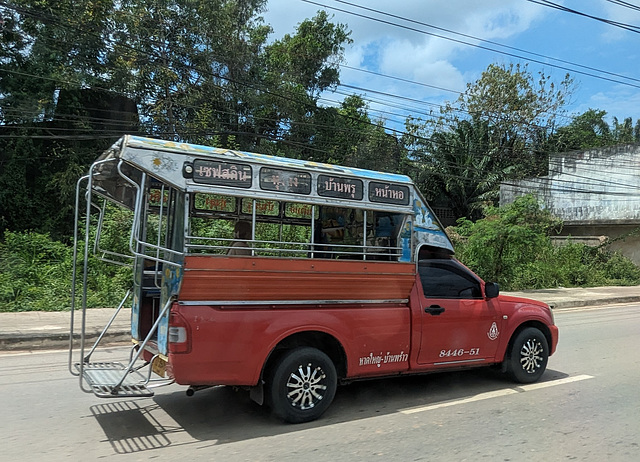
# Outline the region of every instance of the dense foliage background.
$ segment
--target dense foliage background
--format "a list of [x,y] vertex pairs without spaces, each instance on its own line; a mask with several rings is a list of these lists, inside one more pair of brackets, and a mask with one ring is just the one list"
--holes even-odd
[[[16,309],[51,308],[61,305],[69,268],[75,184],[98,154],[126,133],[409,174],[434,206],[450,209],[457,218],[467,218],[460,226],[462,257],[483,276],[515,287],[566,284],[561,276],[553,276],[543,264],[558,249],[542,246],[526,254],[530,263],[511,261],[513,245],[531,237],[516,227],[496,256],[482,255],[474,243],[496,217],[497,194],[500,182],[546,173],[548,153],[627,143],[640,142],[640,121],[614,119],[610,126],[605,112],[593,108],[572,119],[564,117],[575,83],[569,74],[556,83],[543,73],[531,73],[525,65],[493,64],[457,98],[429,117],[408,117],[403,131],[385,128],[385,121],[372,118],[365,99],[359,94],[345,94],[337,106],[323,104],[322,95],[338,87],[344,50],[350,43],[350,33],[346,24],[335,24],[324,10],[299,24],[294,34],[272,39],[272,30],[260,17],[267,0],[0,0],[0,259],[0,304]],[[96,299],[106,304],[118,296],[120,272],[95,274]],[[570,261],[603,259],[601,250],[590,256],[570,246],[563,250],[576,256]],[[597,279],[574,277],[586,284],[626,278]]]
[[[562,224],[547,212],[540,209],[534,196],[525,196],[502,208],[490,207],[486,210],[486,217],[475,222],[463,218],[457,226],[448,230],[454,242],[457,257],[485,280],[498,282],[503,290],[515,290],[537,288],[640,284],[640,269],[621,255],[581,244],[553,245],[551,238]],[[0,311],[61,310],[70,308],[72,253],[71,247],[51,239],[49,235],[32,232],[17,233],[7,232],[0,246]],[[109,264],[92,259],[90,267],[88,306],[116,306],[130,286],[132,278],[128,268]],[[126,211],[115,210],[105,228],[108,232],[101,240],[123,250],[127,247],[128,233],[125,228],[129,218]]]
[[489,206],[484,212],[486,217],[475,222],[465,219],[460,220],[458,226],[450,230],[450,235],[454,241],[457,257],[485,280],[497,282],[506,290],[538,289],[543,288],[640,284],[640,269],[624,256],[608,251],[605,243],[600,247],[592,247],[582,244],[552,241],[552,237],[562,228],[562,222],[540,207],[537,201],[531,194],[519,198],[511,204],[500,208]]

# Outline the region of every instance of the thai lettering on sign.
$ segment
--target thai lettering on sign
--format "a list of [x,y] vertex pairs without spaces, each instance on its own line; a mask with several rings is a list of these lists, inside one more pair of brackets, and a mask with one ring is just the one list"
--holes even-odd
[[236,203],[234,198],[227,196],[212,194],[196,193],[194,199],[195,199],[194,203],[196,210],[211,211],[220,211],[233,212],[236,208]]
[[[280,208],[279,206],[279,202],[274,200],[256,200],[256,213],[260,215],[274,216],[278,216]],[[251,214],[253,209],[253,200],[246,198],[242,200],[242,213]]]
[[310,204],[287,203],[286,206],[285,213],[287,217],[303,218],[307,219],[311,219],[312,215],[313,208]]
[[225,186],[233,186],[243,188],[249,188],[252,184],[252,169],[250,165],[206,160],[195,160],[193,166],[193,182]]
[[409,188],[407,186],[390,183],[384,183],[371,181],[369,184],[369,200],[373,202],[386,203],[400,205],[408,205],[410,202]]
[[260,188],[264,190],[286,192],[298,194],[310,194],[311,190],[311,176],[309,173],[296,171],[270,168],[264,167],[260,169]]
[[361,180],[325,175],[319,175],[318,180],[317,189],[318,195],[328,197],[341,198],[355,200],[362,200],[363,196],[363,183]]

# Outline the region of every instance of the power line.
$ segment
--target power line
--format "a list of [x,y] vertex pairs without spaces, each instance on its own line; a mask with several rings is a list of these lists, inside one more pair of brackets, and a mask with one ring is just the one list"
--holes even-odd
[[378,72],[373,71],[366,69],[359,68],[341,64],[340,67],[343,68],[365,73],[382,77],[393,80],[411,84],[421,86],[446,92],[454,93],[458,95],[462,95],[462,92],[455,90],[450,89],[421,82],[419,82],[395,76],[392,76]]
[[[439,38],[457,43],[519,59],[536,63],[595,78],[636,88],[640,88],[640,85],[625,81],[599,75],[573,68],[571,68],[508,52],[458,39],[439,34],[437,34],[413,27],[400,24],[390,21],[362,14],[309,0],[301,0],[303,2],[330,9],[354,16],[388,25]],[[614,76],[620,79],[626,79],[632,81],[640,82],[640,79],[625,76],[621,74],[617,74],[602,70],[594,69],[596,71],[605,74]],[[379,13],[390,17],[396,16],[385,12]],[[407,18],[399,17],[408,22],[417,22]],[[571,64],[575,67],[580,67],[590,69],[586,66]],[[353,5],[359,8],[368,9],[354,4]],[[544,56],[548,59],[555,59],[550,57]],[[346,3],[339,0],[334,0],[342,3]],[[475,38],[473,39],[482,41],[482,39]],[[525,52],[534,55],[533,53]],[[425,26],[434,27],[429,25]]]
[[631,9],[638,11],[640,11],[640,6],[635,5],[625,1],[619,0],[604,0],[606,1],[616,5]]
[[[244,86],[271,94],[277,97],[295,101],[295,99],[263,89],[258,89],[255,85],[249,84],[245,82],[234,80],[216,73],[213,73],[208,70],[206,72],[194,66],[189,67],[189,69],[202,73],[208,73],[216,77],[231,83],[236,83]],[[433,117],[433,113],[426,113],[421,110],[417,110],[414,108],[406,108],[395,106],[408,112],[417,112],[428,117]],[[426,102],[414,99],[412,100],[413,104],[424,104],[433,106],[439,108],[443,107],[439,104]],[[154,56],[151,53],[142,51],[130,46],[125,45],[125,47],[132,50],[137,53],[146,54],[150,56]],[[373,92],[377,92],[374,90],[369,90],[364,88],[351,86],[351,89],[362,91],[366,93]],[[408,98],[389,93],[385,93],[385,96],[402,99],[406,102]],[[453,108],[457,111],[468,113],[458,108]],[[68,26],[59,22],[59,19],[57,23],[67,28]],[[374,102],[370,97],[367,101]],[[44,16],[40,15],[39,17],[43,18]],[[119,44],[116,46],[120,46],[123,44]],[[46,18],[47,20],[52,18]],[[347,87],[349,86],[341,85]]]
[[[152,57],[152,54],[144,52],[132,47],[128,46],[132,50],[139,53],[146,54]],[[212,74],[215,76],[224,80],[225,79],[231,82],[235,82],[234,81],[223,76],[216,74]],[[431,104],[437,107],[441,107],[440,105],[436,105],[432,103],[425,103],[418,100],[414,100],[413,103],[426,104]],[[404,131],[392,130],[395,134],[406,135]],[[247,86],[251,88],[256,88],[248,85],[244,82],[239,81],[235,81],[236,83]],[[392,97],[396,97],[399,95],[395,95],[388,93],[385,94],[382,92],[385,96]],[[365,91],[369,90],[358,87],[352,87],[352,89],[360,90]],[[282,97],[284,96],[273,92],[273,96]],[[272,121],[277,122],[281,119],[265,119]],[[196,70],[202,72],[202,70],[192,66]],[[175,102],[175,106],[184,106]],[[290,121],[290,123],[294,124],[298,124],[298,122]],[[360,119],[355,119],[361,123],[364,122]],[[251,136],[256,136],[258,135],[252,132]],[[293,101],[296,99],[287,98]],[[431,140],[432,144],[435,141]]]
[[[533,56],[537,56],[546,60],[551,60],[565,64],[601,73],[613,76],[614,77],[623,78],[639,82],[640,80],[620,74],[584,65],[558,58],[530,51],[520,48],[507,45],[501,43],[459,32],[401,16],[375,9],[366,7],[353,3],[342,0],[333,0],[337,2],[382,15],[391,17],[437,30],[458,36],[472,39],[481,42],[486,43]],[[438,37],[447,39],[447,37],[436,36]],[[307,0],[301,0],[307,2]],[[472,44],[470,46],[476,46]]]
[[580,16],[589,18],[612,26],[617,27],[636,33],[640,33],[640,26],[631,25],[596,16],[581,12],[547,0],[528,0],[526,1],[559,10],[565,12],[575,14]]

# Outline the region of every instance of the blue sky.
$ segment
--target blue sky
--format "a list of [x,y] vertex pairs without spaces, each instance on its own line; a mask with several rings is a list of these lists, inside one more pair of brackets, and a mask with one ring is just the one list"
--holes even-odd
[[[621,6],[617,0],[555,0],[553,2],[584,13],[638,26],[638,32],[629,31],[588,18],[544,6],[525,0],[385,0],[312,0],[316,5],[300,0],[269,0],[263,17],[274,29],[273,39],[293,32],[301,21],[312,16],[325,5],[334,22],[345,23],[351,31],[353,42],[345,51],[346,66],[367,70],[422,84],[415,84],[396,79],[391,79],[342,67],[340,83],[374,91],[370,92],[341,87],[338,94],[325,94],[325,104],[342,101],[345,93],[365,94],[370,100],[371,116],[385,118],[390,125],[401,124],[407,114],[418,116],[438,111],[438,105],[446,101],[454,101],[467,84],[476,81],[489,64],[529,63],[528,68],[535,76],[540,70],[550,75],[553,81],[560,82],[567,72],[550,64],[576,69],[621,83],[569,71],[576,83],[571,102],[567,107],[569,115],[578,115],[591,108],[607,111],[609,123],[613,117],[640,119],[640,4],[640,0],[625,0],[638,9]],[[432,36],[339,11],[335,8],[425,31],[494,48],[487,40],[537,54],[533,56],[509,48],[504,51],[541,61],[534,62]],[[405,18],[485,40],[480,42],[399,19]],[[392,17],[361,9],[354,4],[396,16]],[[555,58],[591,68],[591,70],[549,59]]]

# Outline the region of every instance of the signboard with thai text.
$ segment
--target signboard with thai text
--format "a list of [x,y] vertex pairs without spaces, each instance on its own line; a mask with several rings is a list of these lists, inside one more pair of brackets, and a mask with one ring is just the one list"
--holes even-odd
[[252,166],[245,164],[233,163],[209,160],[202,160],[198,159],[193,162],[193,182],[221,186],[228,186],[242,188],[250,188],[252,184]]
[[317,191],[318,195],[327,197],[340,198],[354,200],[362,200],[363,196],[363,184],[362,180],[326,175],[318,175]]
[[230,212],[234,212],[236,209],[236,199],[233,197],[215,194],[197,193],[194,196],[194,205],[197,210],[207,211]]
[[[280,203],[275,200],[265,200],[259,199],[255,201],[256,203],[256,212],[258,215],[273,216],[278,216],[280,211]],[[244,198],[242,201],[242,213],[247,214],[253,214],[253,199]]]
[[[312,205],[308,204],[290,203],[286,203],[285,208],[285,216],[289,218],[296,218],[311,219],[312,215],[313,209]],[[319,210],[320,209],[316,208],[316,219],[319,215]]]
[[410,202],[410,191],[407,186],[390,183],[375,182],[371,181],[369,184],[369,200],[372,202],[384,203],[400,205],[408,205]]
[[310,194],[311,190],[311,174],[304,172],[270,168],[264,167],[260,169],[260,189],[271,191],[287,192],[297,194]]

